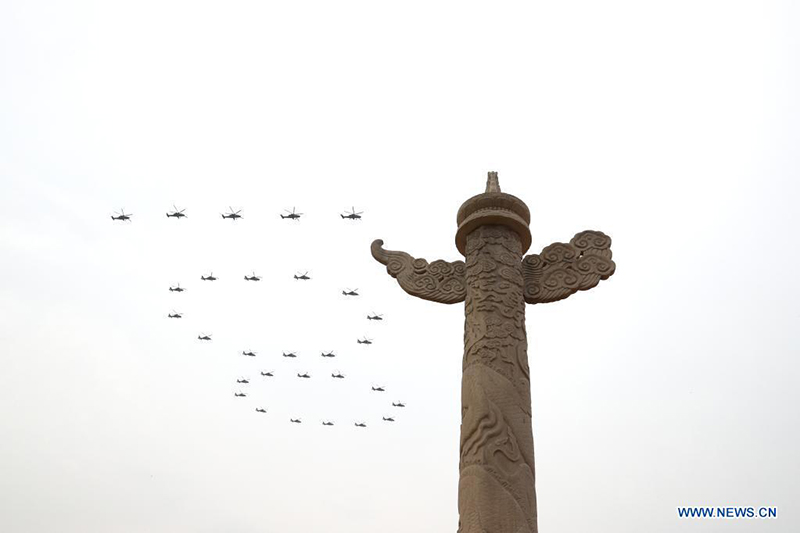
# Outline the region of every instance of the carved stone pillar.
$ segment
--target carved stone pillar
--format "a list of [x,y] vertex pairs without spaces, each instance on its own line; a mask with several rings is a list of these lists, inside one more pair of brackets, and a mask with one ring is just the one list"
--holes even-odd
[[519,235],[503,225],[486,225],[475,228],[466,238],[466,289],[462,400],[459,499],[459,533],[537,532],[537,519],[529,373],[525,324],[525,302],[523,297],[522,250]]
[[578,291],[590,289],[614,273],[615,265],[611,258],[611,239],[599,231],[580,232],[568,243],[552,243],[539,253],[522,257],[531,244],[529,209],[520,199],[500,191],[497,174],[490,171],[485,193],[477,195],[464,202],[457,215],[456,246],[467,260],[450,262],[416,259],[405,252],[385,250],[381,239],[372,242],[371,253],[408,294],[427,300],[450,304],[465,301],[465,322],[462,389],[462,414],[459,471],[459,533],[537,533],[537,516],[529,373],[525,324],[525,304],[546,303],[563,299]]

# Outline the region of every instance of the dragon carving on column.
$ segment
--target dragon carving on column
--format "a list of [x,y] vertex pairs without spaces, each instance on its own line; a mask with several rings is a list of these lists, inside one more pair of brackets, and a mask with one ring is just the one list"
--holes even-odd
[[497,174],[490,171],[486,192],[467,200],[459,211],[456,245],[467,261],[425,261],[401,251],[384,250],[382,239],[371,244],[371,253],[408,294],[426,300],[449,304],[465,302],[465,321],[462,390],[459,502],[459,533],[537,533],[534,455],[531,422],[530,382],[525,324],[525,304],[546,303],[561,300],[581,290],[588,290],[615,273],[610,238],[601,232],[588,230],[577,234],[567,243],[552,243],[537,254],[523,255],[530,245],[530,214],[526,205],[516,197],[500,192]]

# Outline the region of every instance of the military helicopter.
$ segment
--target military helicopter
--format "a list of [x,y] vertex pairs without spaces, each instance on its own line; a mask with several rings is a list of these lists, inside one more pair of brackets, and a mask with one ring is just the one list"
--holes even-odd
[[268,412],[264,409],[259,407],[259,408],[254,409],[257,410],[255,411],[261,413],[265,413]]
[[397,407],[401,407],[401,408],[405,407],[405,404],[401,402],[394,403],[393,401],[392,406]]
[[178,319],[182,318],[182,313],[178,313],[178,312],[173,311],[167,316],[170,318],[178,318]]
[[286,219],[297,220],[304,214],[302,213],[297,213],[295,212],[295,208],[293,206],[293,209],[290,213],[287,208],[285,211],[290,214],[284,216],[283,214],[280,215],[282,219]]
[[260,372],[261,376],[269,377],[273,377],[273,371],[263,372],[264,371]]
[[173,204],[174,211],[171,213],[166,213],[167,218],[168,217],[173,217],[177,219],[183,218],[188,216],[184,214],[185,209],[180,210]]
[[287,353],[283,352],[282,354],[284,358],[285,357],[295,358],[298,356],[293,352]]
[[367,427],[365,423],[361,422],[356,422],[355,425],[357,427]]
[[379,315],[374,313],[371,315],[367,315],[368,320],[376,320],[381,321],[383,320],[382,315]]
[[358,338],[357,343],[362,344],[370,345],[372,344],[372,340],[365,337],[363,338],[365,339],[359,339]]
[[342,291],[342,294],[346,296],[358,296],[359,294],[357,293],[358,289],[353,290],[347,289],[346,291]]
[[394,418],[390,417],[382,417],[384,421],[390,422],[394,422],[395,421]]
[[323,357],[331,358],[335,357],[335,354],[331,351],[328,353],[326,353],[322,352],[321,355]]
[[262,277],[255,275],[254,271],[251,276],[249,276],[245,275],[244,278],[245,280],[250,281],[260,281]]
[[198,339],[204,341],[211,341],[211,335],[202,334],[198,336]]
[[124,213],[124,209],[123,209],[119,212],[114,212],[118,214],[116,215],[118,216],[111,216],[112,221],[113,220],[126,221],[130,221],[130,220],[133,215],[134,214],[126,214]]
[[243,378],[241,379],[237,379],[237,383],[242,384],[249,384],[249,380],[245,379],[247,378]]
[[308,272],[307,270],[305,273],[301,275],[295,274],[294,277],[295,280],[310,280],[311,278],[307,276]]
[[242,351],[242,355],[248,356],[250,357],[254,357],[256,356],[256,352],[248,351]]
[[306,372],[305,372],[302,374],[298,373],[297,376],[299,378],[310,378],[311,376]]
[[331,374],[332,378],[342,379],[346,377],[338,371],[335,371],[337,372]]
[[241,210],[234,212],[232,208],[232,207],[229,206],[229,213],[223,214],[221,214],[222,218],[225,219],[230,219],[234,221],[240,218],[244,218],[239,214]]
[[333,426],[334,424],[335,423],[331,422],[322,421],[322,425],[327,426]]
[[372,391],[381,392],[385,392],[385,390],[383,387],[379,386],[377,387],[373,386],[371,387]]
[[247,396],[246,393],[236,392],[235,395],[237,397],[245,397]]
[[170,286],[169,291],[172,292],[182,292],[186,290],[186,289],[181,287],[179,283],[174,287]]
[[216,281],[218,278],[213,275],[213,272],[211,272],[209,276],[205,276],[201,275],[201,280],[206,281]]
[[349,214],[346,215],[340,213],[341,219],[359,220],[361,219],[361,215],[364,212],[360,212],[356,213],[354,209],[354,207],[353,206],[351,212],[344,211]]
[[301,423],[301,419],[296,419],[290,418],[290,422],[295,423]]

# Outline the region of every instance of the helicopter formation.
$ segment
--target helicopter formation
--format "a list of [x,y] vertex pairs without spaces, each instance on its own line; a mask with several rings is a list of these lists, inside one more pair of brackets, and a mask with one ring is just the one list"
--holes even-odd
[[[235,221],[243,218],[242,209],[235,210],[229,205],[227,213],[220,213],[221,218]],[[180,209],[173,203],[173,210],[166,213],[166,218],[174,218],[178,220],[189,217],[185,214],[186,208]],[[354,220],[361,220],[363,212],[356,212],[354,207],[351,207],[351,211],[346,211],[340,214],[341,219]],[[114,211],[114,215],[110,215],[112,220],[124,221],[131,222],[133,214],[124,212],[124,208],[119,211]],[[304,213],[297,213],[294,206],[291,211],[285,209],[286,214],[280,214],[281,219],[285,219],[295,221],[299,221]]]
[[[251,379],[245,376],[241,376],[235,380],[239,390],[232,391],[235,398],[248,398],[248,387],[255,387]],[[226,212],[220,213],[221,219],[235,222],[244,218],[242,209],[229,206]],[[171,209],[165,213],[165,217],[177,220],[187,218],[186,209],[173,204]],[[291,211],[287,209],[279,215],[282,220],[300,222],[304,214],[293,207]],[[354,206],[340,214],[341,219],[353,221],[362,220],[363,211],[357,212]],[[120,209],[111,216],[113,221],[131,222],[133,214]],[[296,378],[313,382],[320,380],[320,375],[309,371],[295,372]],[[296,281],[311,282],[313,278],[309,275],[309,271],[297,270],[292,278]],[[270,378],[280,379],[284,371],[262,370],[258,373],[263,379]],[[361,296],[359,289],[346,288],[340,291],[344,299],[357,298]],[[199,275],[201,282],[214,282],[220,279],[213,271]],[[197,342],[203,344],[212,344],[212,333],[201,332],[197,337]],[[330,371],[330,378],[325,378],[326,373],[322,373],[324,379],[345,380],[347,375],[338,370]],[[243,276],[244,281],[253,282],[262,281],[262,276],[253,271]],[[179,283],[167,287],[170,293],[182,293],[188,290]],[[383,315],[373,311],[365,316],[370,321],[384,321]],[[320,357],[328,359],[337,358],[335,350],[319,351]],[[182,319],[184,314],[174,309],[166,315],[169,319]],[[357,344],[369,346],[374,343],[371,338],[365,336],[356,340]],[[288,359],[298,359],[298,353],[294,351],[282,351],[281,356]],[[249,350],[241,350],[241,357],[256,358],[259,352]],[[383,386],[372,385],[368,390],[375,393],[387,391]],[[267,408],[262,406],[252,406],[257,414],[267,414]],[[362,420],[353,421],[354,427],[367,428],[367,423]],[[323,426],[334,426],[335,420],[324,419],[320,421]],[[392,408],[403,408],[406,404],[402,402],[391,402]],[[394,415],[381,417],[383,422],[395,422]],[[291,417],[290,423],[300,424],[304,421],[298,417]]]
[[[313,379],[313,375],[307,371],[294,373],[298,379],[304,379],[308,380]],[[332,379],[345,379],[345,375],[338,370],[334,370],[330,375]],[[369,389],[373,392],[386,392],[386,388],[382,385],[372,385]],[[252,382],[246,377],[239,377],[236,381],[237,385],[248,385]],[[275,377],[275,371],[266,371],[259,372],[262,377]],[[392,408],[403,408],[407,405],[403,402],[391,402]],[[282,357],[298,357],[297,352],[282,352]],[[382,421],[387,422],[395,422],[395,416],[382,416]],[[247,393],[240,390],[234,393],[234,397],[247,397]],[[323,426],[333,426],[335,422],[327,419],[321,421]],[[366,428],[367,424],[362,421],[356,421],[353,426],[357,427]],[[323,351],[320,355],[324,357],[330,357],[334,356],[333,350],[327,353]],[[300,424],[303,420],[300,418],[290,418],[290,422]],[[262,407],[256,407],[256,412],[265,414],[267,410]],[[247,351],[242,351],[242,355],[255,355],[255,352]]]

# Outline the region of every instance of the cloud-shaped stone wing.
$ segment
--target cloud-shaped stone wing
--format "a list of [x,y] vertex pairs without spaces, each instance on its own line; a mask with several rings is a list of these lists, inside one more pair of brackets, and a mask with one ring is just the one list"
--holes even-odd
[[398,281],[399,285],[409,294],[427,300],[442,303],[451,304],[464,301],[466,293],[465,276],[465,265],[463,261],[447,262],[440,259],[429,264],[425,259],[417,259],[402,251],[393,251],[382,249],[383,241],[379,239],[373,242],[371,246],[371,252],[374,258],[387,267],[387,272]]
[[577,291],[590,289],[613,274],[615,270],[615,264],[611,259],[611,238],[601,232],[588,230],[576,234],[569,244],[561,243],[554,243],[544,248],[540,254],[532,254],[525,257],[522,263],[524,282],[524,297],[526,302],[531,304],[552,302],[566,298]]

